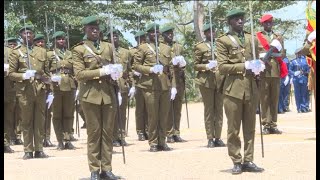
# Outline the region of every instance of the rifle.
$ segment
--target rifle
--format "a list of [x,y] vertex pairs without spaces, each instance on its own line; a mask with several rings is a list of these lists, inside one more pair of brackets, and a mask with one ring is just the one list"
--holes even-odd
[[[250,18],[251,30],[251,43],[252,47],[253,59],[256,60],[255,48],[254,41],[254,37],[253,24],[252,7],[252,1],[249,1]],[[258,103],[259,116],[260,128],[261,141],[262,151],[262,157],[264,157],[264,147],[263,138],[262,127],[261,110],[261,105],[260,100],[259,98]],[[259,90],[260,88],[260,84],[259,80],[260,81],[258,77],[256,77],[256,83]]]
[[79,138],[80,138],[80,134],[79,121],[79,104],[77,98],[75,101],[75,105],[76,109],[75,107],[76,111],[76,133],[77,133]]
[[[125,139],[123,137],[122,129],[121,131],[122,124],[120,116],[120,106],[118,98],[118,93],[120,93],[120,87],[118,81],[115,86],[114,84],[114,89],[116,94],[117,112],[117,114],[118,126],[120,130],[120,134],[121,140]],[[112,46],[112,55],[114,62],[114,63],[118,63],[117,57],[115,52],[115,48],[113,36],[113,31],[112,20],[111,15],[109,10],[109,17],[110,35],[110,39]],[[123,158],[124,165],[126,161],[125,156],[125,152],[123,143],[121,142]],[[109,1],[107,1],[107,2],[109,6]]]

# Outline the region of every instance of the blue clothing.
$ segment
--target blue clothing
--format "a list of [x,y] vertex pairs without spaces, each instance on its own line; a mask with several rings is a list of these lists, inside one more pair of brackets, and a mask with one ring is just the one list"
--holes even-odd
[[[284,82],[286,78],[286,77],[280,79],[280,88],[279,99],[278,108],[278,112],[283,112],[289,109],[289,101],[290,95],[289,97],[291,85],[289,84],[290,80],[286,86],[285,87]],[[287,66],[287,69],[289,69],[289,66],[290,62],[288,58],[286,56],[284,59],[283,57],[283,62],[285,62]]]
[[[289,74],[291,78],[293,78],[294,89],[297,111],[307,111],[309,108],[309,97],[307,96],[308,92],[308,86],[307,88],[308,80],[308,73],[310,72],[310,68],[304,56],[301,56],[291,61],[289,67]],[[295,76],[295,72],[296,72],[300,70],[300,74]]]

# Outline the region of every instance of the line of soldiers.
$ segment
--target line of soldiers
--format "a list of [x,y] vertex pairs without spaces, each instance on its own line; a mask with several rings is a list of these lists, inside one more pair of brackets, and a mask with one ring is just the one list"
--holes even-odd
[[[91,179],[119,179],[112,172],[111,165],[113,146],[127,145],[125,140],[126,110],[129,98],[136,97],[136,130],[139,140],[148,140],[151,152],[173,150],[165,143],[180,142],[186,142],[180,136],[180,126],[182,99],[185,89],[185,76],[184,71],[187,63],[183,56],[183,47],[173,40],[174,34],[174,27],[166,26],[162,28],[156,23],[149,24],[144,31],[140,31],[135,34],[138,46],[129,50],[120,47],[119,38],[120,32],[116,29],[112,29],[105,33],[102,20],[95,16],[84,17],[82,23],[84,27],[85,36],[82,41],[69,50],[66,44],[66,33],[62,31],[55,32],[53,36],[54,42],[54,49],[49,51],[34,44],[33,25],[24,25],[19,32],[23,41],[21,45],[11,50],[8,57],[9,68],[4,71],[14,83],[21,113],[22,129],[24,140],[24,159],[49,157],[43,151],[43,143],[49,122],[44,120],[46,112],[52,103],[52,120],[58,143],[58,150],[76,148],[71,144],[75,102],[79,101],[84,116],[87,132],[88,163],[91,174]],[[245,11],[235,9],[227,13],[227,20],[230,30],[215,39],[215,24],[205,24],[203,28],[205,40],[196,44],[194,50],[194,68],[198,73],[195,80],[199,87],[204,105],[204,120],[208,143],[207,148],[226,146],[221,139],[221,133],[223,121],[223,105],[228,121],[227,142],[228,152],[234,164],[232,174],[239,174],[243,171],[260,172],[264,170],[253,163],[255,127],[255,110],[260,99],[262,107],[261,111],[264,128],[264,134],[281,134],[276,125],[280,77],[280,67],[279,55],[283,47],[282,37],[272,32],[272,15],[264,15],[260,21],[264,29],[255,36],[243,30]],[[244,156],[243,160],[240,152],[241,146],[239,135],[241,122],[243,126],[244,146]],[[272,54],[265,63],[261,60],[255,59],[253,54],[259,55],[262,60],[269,51],[270,47],[274,47]],[[46,98],[46,92],[49,88],[52,92]],[[6,141],[10,138],[5,138],[5,147],[9,147]],[[250,39],[254,36],[254,42]],[[254,53],[252,43],[255,48]]]

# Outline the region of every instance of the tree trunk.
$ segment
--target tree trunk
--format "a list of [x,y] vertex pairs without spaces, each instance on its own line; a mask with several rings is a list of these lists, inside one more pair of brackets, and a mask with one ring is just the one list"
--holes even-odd
[[204,6],[202,2],[200,1],[194,1],[194,28],[196,36],[196,38],[198,42],[203,40],[204,36],[202,29],[203,29],[204,12]]

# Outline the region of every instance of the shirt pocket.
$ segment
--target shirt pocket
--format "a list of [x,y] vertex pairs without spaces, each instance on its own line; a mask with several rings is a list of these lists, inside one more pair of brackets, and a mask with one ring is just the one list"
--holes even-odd
[[229,54],[229,61],[233,63],[240,63],[242,62],[242,58],[243,56],[241,50],[239,48],[233,47],[234,48],[230,49]]

